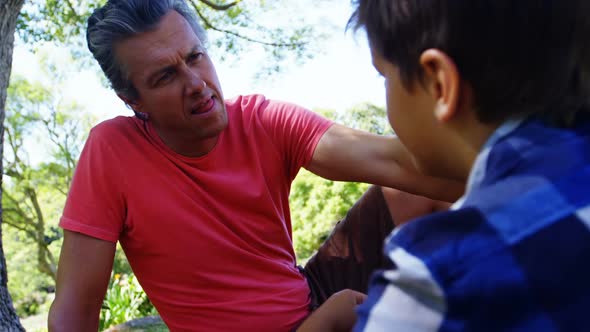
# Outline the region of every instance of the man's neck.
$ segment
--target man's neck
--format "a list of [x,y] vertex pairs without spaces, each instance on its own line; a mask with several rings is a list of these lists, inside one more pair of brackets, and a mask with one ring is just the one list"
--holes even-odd
[[188,157],[200,157],[204,156],[213,150],[219,138],[219,135],[214,136],[209,138],[189,139],[173,140],[168,138],[169,136],[164,133],[161,133],[157,128],[156,130],[159,136],[162,140],[165,145],[175,152],[183,156]]

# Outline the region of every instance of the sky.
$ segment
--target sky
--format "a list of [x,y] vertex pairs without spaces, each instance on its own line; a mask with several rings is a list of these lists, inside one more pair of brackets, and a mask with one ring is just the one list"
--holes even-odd
[[[333,29],[321,46],[324,51],[302,65],[287,63],[282,67],[282,71],[270,78],[258,79],[253,78],[258,68],[256,60],[246,57],[230,64],[214,60],[216,55],[212,55],[225,97],[230,98],[234,96],[255,93],[263,94],[268,98],[276,99],[295,103],[311,109],[321,108],[342,111],[360,103],[369,102],[381,106],[385,105],[383,81],[372,66],[370,53],[363,33],[345,32],[345,25],[352,11],[348,1],[324,1],[316,1],[314,6],[300,6],[298,14],[320,24],[333,25]],[[67,71],[68,81],[62,90],[65,98],[69,98],[84,106],[99,121],[119,115],[128,115],[132,114],[109,88],[105,87],[93,69]],[[30,78],[38,78],[40,70],[36,56],[17,44],[13,64],[13,73]],[[48,45],[53,56],[66,56],[66,51]]]

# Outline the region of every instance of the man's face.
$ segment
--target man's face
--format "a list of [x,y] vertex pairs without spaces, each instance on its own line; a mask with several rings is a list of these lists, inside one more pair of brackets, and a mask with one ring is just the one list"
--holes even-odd
[[401,141],[412,154],[417,168],[425,174],[437,176],[441,176],[441,163],[444,159],[444,143],[437,139],[437,133],[441,128],[434,115],[435,101],[418,83],[411,92],[403,86],[398,68],[372,49],[373,63],[378,72],[384,77],[385,83],[388,120],[394,131]]
[[163,141],[173,149],[183,151],[190,147],[216,138],[227,125],[227,117],[221,89],[214,67],[201,42],[185,19],[175,11],[170,11],[161,20],[155,30],[145,32],[117,43],[115,50],[118,59],[138,92],[139,96],[136,100],[128,101],[135,111],[147,113],[151,122]]

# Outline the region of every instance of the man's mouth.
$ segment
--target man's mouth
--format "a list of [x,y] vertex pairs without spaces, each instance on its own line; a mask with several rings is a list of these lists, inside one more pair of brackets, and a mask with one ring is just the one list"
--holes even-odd
[[210,112],[214,109],[216,102],[214,97],[212,97],[200,104],[191,109],[191,115],[201,115],[206,114]]

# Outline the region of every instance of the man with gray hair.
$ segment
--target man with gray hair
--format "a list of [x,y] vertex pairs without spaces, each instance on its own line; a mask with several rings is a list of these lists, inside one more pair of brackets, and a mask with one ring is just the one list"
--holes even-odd
[[[302,166],[327,179],[368,182],[449,200],[460,195],[463,186],[455,181],[424,177],[413,168],[411,158],[397,139],[374,135],[340,126],[296,105],[268,100],[259,95],[243,96],[225,102],[213,63],[206,52],[204,32],[183,0],[110,0],[88,19],[87,44],[118,95],[135,113],[136,117],[119,117],[103,122],[92,129],[80,158],[60,223],[65,233],[59,265],[56,297],[50,312],[49,327],[51,331],[88,331],[97,329],[100,309],[109,280],[117,241],[121,243],[134,273],[169,328],[174,331],[288,331],[295,328],[334,291],[351,287],[343,282],[322,296],[310,290],[324,289],[322,278],[298,267],[293,249],[288,199],[291,182]],[[372,241],[379,253],[382,239],[390,230],[384,230]],[[349,252],[349,256],[362,257],[363,252]],[[365,282],[370,272],[360,269]]]

